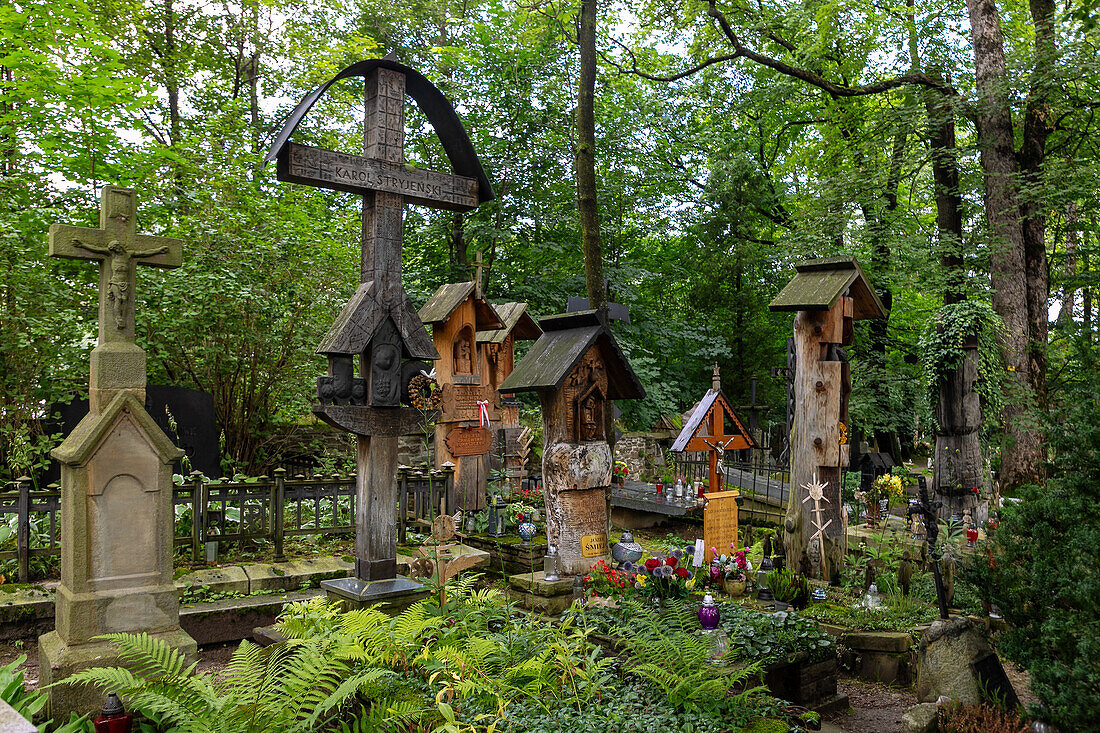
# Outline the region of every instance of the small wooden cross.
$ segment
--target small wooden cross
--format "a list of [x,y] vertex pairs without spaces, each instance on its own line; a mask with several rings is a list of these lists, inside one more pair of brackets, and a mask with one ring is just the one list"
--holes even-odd
[[56,257],[100,261],[99,310],[99,343],[114,342],[134,343],[134,302],[137,264],[166,268],[176,268],[182,264],[182,240],[136,233],[136,194],[135,190],[105,185],[100,195],[100,229],[53,224],[49,232],[49,254]]
[[828,581],[828,570],[825,557],[824,538],[824,530],[832,523],[832,518],[822,525],[821,521],[824,510],[821,506],[822,501],[829,502],[828,498],[824,496],[824,491],[827,487],[826,483],[819,482],[816,471],[811,482],[802,486],[807,492],[807,496],[802,499],[803,504],[812,499],[814,503],[813,514],[813,523],[816,530],[809,539],[818,538],[821,560],[823,579]]

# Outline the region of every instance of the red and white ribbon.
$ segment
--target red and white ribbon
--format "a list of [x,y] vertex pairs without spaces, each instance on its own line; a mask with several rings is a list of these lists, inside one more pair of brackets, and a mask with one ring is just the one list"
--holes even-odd
[[479,427],[488,428],[490,425],[488,410],[489,400],[478,400],[477,403],[479,410]]

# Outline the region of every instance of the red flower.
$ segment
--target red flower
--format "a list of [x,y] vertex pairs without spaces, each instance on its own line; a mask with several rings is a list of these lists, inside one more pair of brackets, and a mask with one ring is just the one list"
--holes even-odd
[[678,563],[678,559],[675,557],[667,557],[665,564],[671,567],[675,568]]
[[685,568],[681,567],[676,569],[676,574],[678,578],[682,579],[686,579],[691,576],[691,572]]
[[661,561],[655,558],[650,558],[645,561],[645,566],[647,570],[652,571],[661,565]]

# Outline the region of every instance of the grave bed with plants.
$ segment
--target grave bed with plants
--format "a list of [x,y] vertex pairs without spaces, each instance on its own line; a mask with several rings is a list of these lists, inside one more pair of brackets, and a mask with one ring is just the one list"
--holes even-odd
[[745,659],[733,664],[710,664],[711,640],[699,634],[694,604],[670,604],[659,613],[637,617],[619,652],[609,653],[593,640],[597,619],[578,605],[555,624],[518,612],[496,589],[477,589],[473,575],[434,589],[431,597],[393,618],[375,608],[341,613],[321,597],[287,606],[277,625],[289,641],[262,649],[246,640],[219,674],[199,673],[175,652],[145,635],[112,635],[134,673],[118,668],[89,669],[71,678],[70,683],[93,683],[120,693],[146,733],[176,729],[219,732],[310,731],[531,731],[559,732],[694,731],[699,733],[760,730],[761,721],[772,721],[773,729],[797,731],[816,726],[820,717],[769,695],[759,681],[765,664]]

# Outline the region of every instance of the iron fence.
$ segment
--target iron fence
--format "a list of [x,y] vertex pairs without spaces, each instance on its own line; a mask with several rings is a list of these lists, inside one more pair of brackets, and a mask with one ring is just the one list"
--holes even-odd
[[[741,504],[739,510],[739,521],[746,524],[779,524],[783,521],[790,493],[790,466],[779,465],[770,460],[770,453],[766,450],[750,450],[727,454],[723,467],[722,481],[725,489],[735,489],[741,492]],[[669,462],[674,473],[692,487],[699,480],[705,488],[709,481],[709,455],[704,452],[669,454]],[[845,470],[842,477],[845,484],[850,484],[852,489],[860,485],[865,491],[880,472],[868,467],[863,470]]]
[[[206,542],[265,540],[272,542],[276,561],[284,560],[284,538],[306,535],[355,534],[356,476],[349,474],[288,475],[285,469],[275,469],[272,477],[262,476],[235,481],[226,479],[210,480],[197,472],[173,487],[174,525],[174,546],[189,548],[193,562],[203,562]],[[16,561],[19,583],[29,582],[31,558],[60,555],[61,488],[51,483],[44,489],[33,489],[31,479],[24,477],[8,484],[0,494],[0,549],[0,562]],[[399,538],[404,542],[408,526],[428,526],[441,512],[452,513],[454,505],[453,469],[432,470],[403,467],[397,473],[397,510]]]

